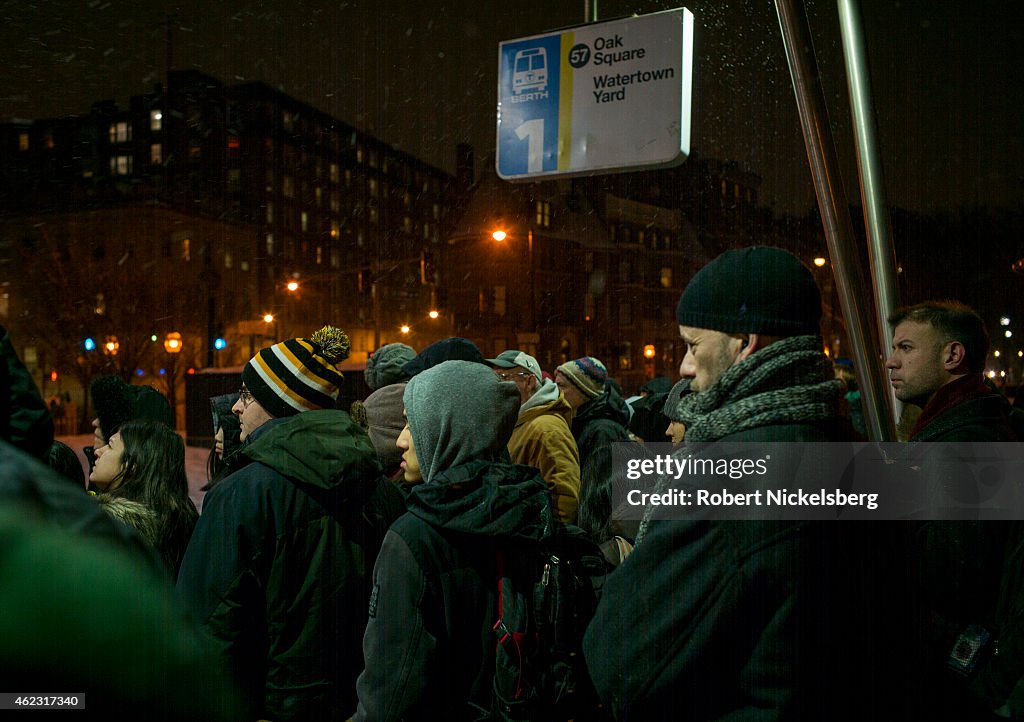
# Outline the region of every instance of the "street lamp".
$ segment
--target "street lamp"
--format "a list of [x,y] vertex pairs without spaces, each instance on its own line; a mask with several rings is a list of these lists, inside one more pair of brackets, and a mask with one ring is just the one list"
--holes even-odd
[[403,334],[409,334],[411,330],[410,326],[406,325],[402,325],[400,328],[400,332]]
[[[532,228],[529,228],[527,233],[528,251],[528,274],[530,281],[530,296],[529,300],[530,314],[530,329],[531,333],[536,333],[537,326],[536,322],[535,291],[534,255],[533,252],[533,233]],[[500,228],[493,231],[491,235],[492,239],[498,242],[504,241],[509,235],[505,230]]]
[[428,317],[432,319],[437,319],[439,316],[439,312],[436,310],[430,310],[428,314]]
[[268,324],[273,323],[275,319],[273,315],[274,314],[268,313],[263,316],[263,321]]
[[820,268],[826,266],[827,260],[823,257],[815,257],[813,260],[814,265]]
[[183,347],[182,335],[178,332],[169,332],[166,335],[163,343],[165,350],[169,355],[167,366],[168,399],[172,412],[174,420],[174,428],[177,428],[177,396],[176,392],[178,359]]
[[299,288],[299,283],[293,280],[287,283],[286,287],[288,291],[292,292],[296,292]]

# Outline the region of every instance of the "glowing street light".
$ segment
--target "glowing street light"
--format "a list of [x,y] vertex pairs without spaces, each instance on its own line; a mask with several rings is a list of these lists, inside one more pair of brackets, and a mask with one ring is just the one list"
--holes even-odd
[[823,257],[817,257],[813,259],[814,265],[820,268],[826,266],[827,260]]
[[494,231],[491,235],[494,240],[500,242],[505,240],[508,234],[503,230],[499,230]]
[[264,322],[269,324],[274,322],[274,318],[273,314],[268,313],[263,316],[263,320]]
[[409,334],[411,330],[410,326],[406,325],[402,325],[400,328],[400,332],[403,334]]
[[1006,338],[1011,338],[1013,334],[1012,335],[1012,331],[1008,330],[1006,330],[1004,335],[1005,335]]
[[181,333],[175,332],[171,332],[166,335],[164,342],[164,348],[167,353],[180,353],[182,349],[183,345]]
[[286,287],[288,291],[293,292],[297,291],[299,288],[299,283],[294,280],[287,283]]
[[655,345],[649,344],[644,346],[643,350],[643,354],[646,359],[653,359],[656,354],[656,350]]
[[430,310],[428,314],[429,318],[433,319],[437,319],[439,316],[439,312],[436,310]]
[[1006,316],[1002,316],[1000,319],[1000,325],[1003,326],[1008,326],[1010,323],[1010,318]]

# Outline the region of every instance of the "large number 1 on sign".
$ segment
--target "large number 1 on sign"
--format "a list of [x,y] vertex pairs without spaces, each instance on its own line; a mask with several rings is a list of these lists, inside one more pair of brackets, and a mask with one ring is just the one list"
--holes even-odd
[[521,141],[528,137],[528,164],[527,173],[543,172],[543,151],[544,129],[544,119],[540,118],[527,121],[515,129],[516,134]]

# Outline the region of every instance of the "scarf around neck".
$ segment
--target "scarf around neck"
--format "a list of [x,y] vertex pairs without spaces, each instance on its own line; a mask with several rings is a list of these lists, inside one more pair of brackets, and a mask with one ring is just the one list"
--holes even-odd
[[731,368],[708,389],[683,397],[678,404],[675,417],[686,426],[685,441],[690,442],[715,441],[730,434],[768,425],[816,422],[837,417],[842,385],[834,376],[830,362],[821,350],[820,341],[816,336],[807,335],[782,339],[756,352]]

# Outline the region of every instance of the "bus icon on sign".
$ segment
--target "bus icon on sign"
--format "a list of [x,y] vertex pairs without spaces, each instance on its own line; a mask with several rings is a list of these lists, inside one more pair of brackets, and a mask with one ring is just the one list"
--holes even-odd
[[545,48],[533,48],[518,51],[514,57],[513,92],[517,94],[532,90],[541,91],[545,90],[548,82],[547,55]]

